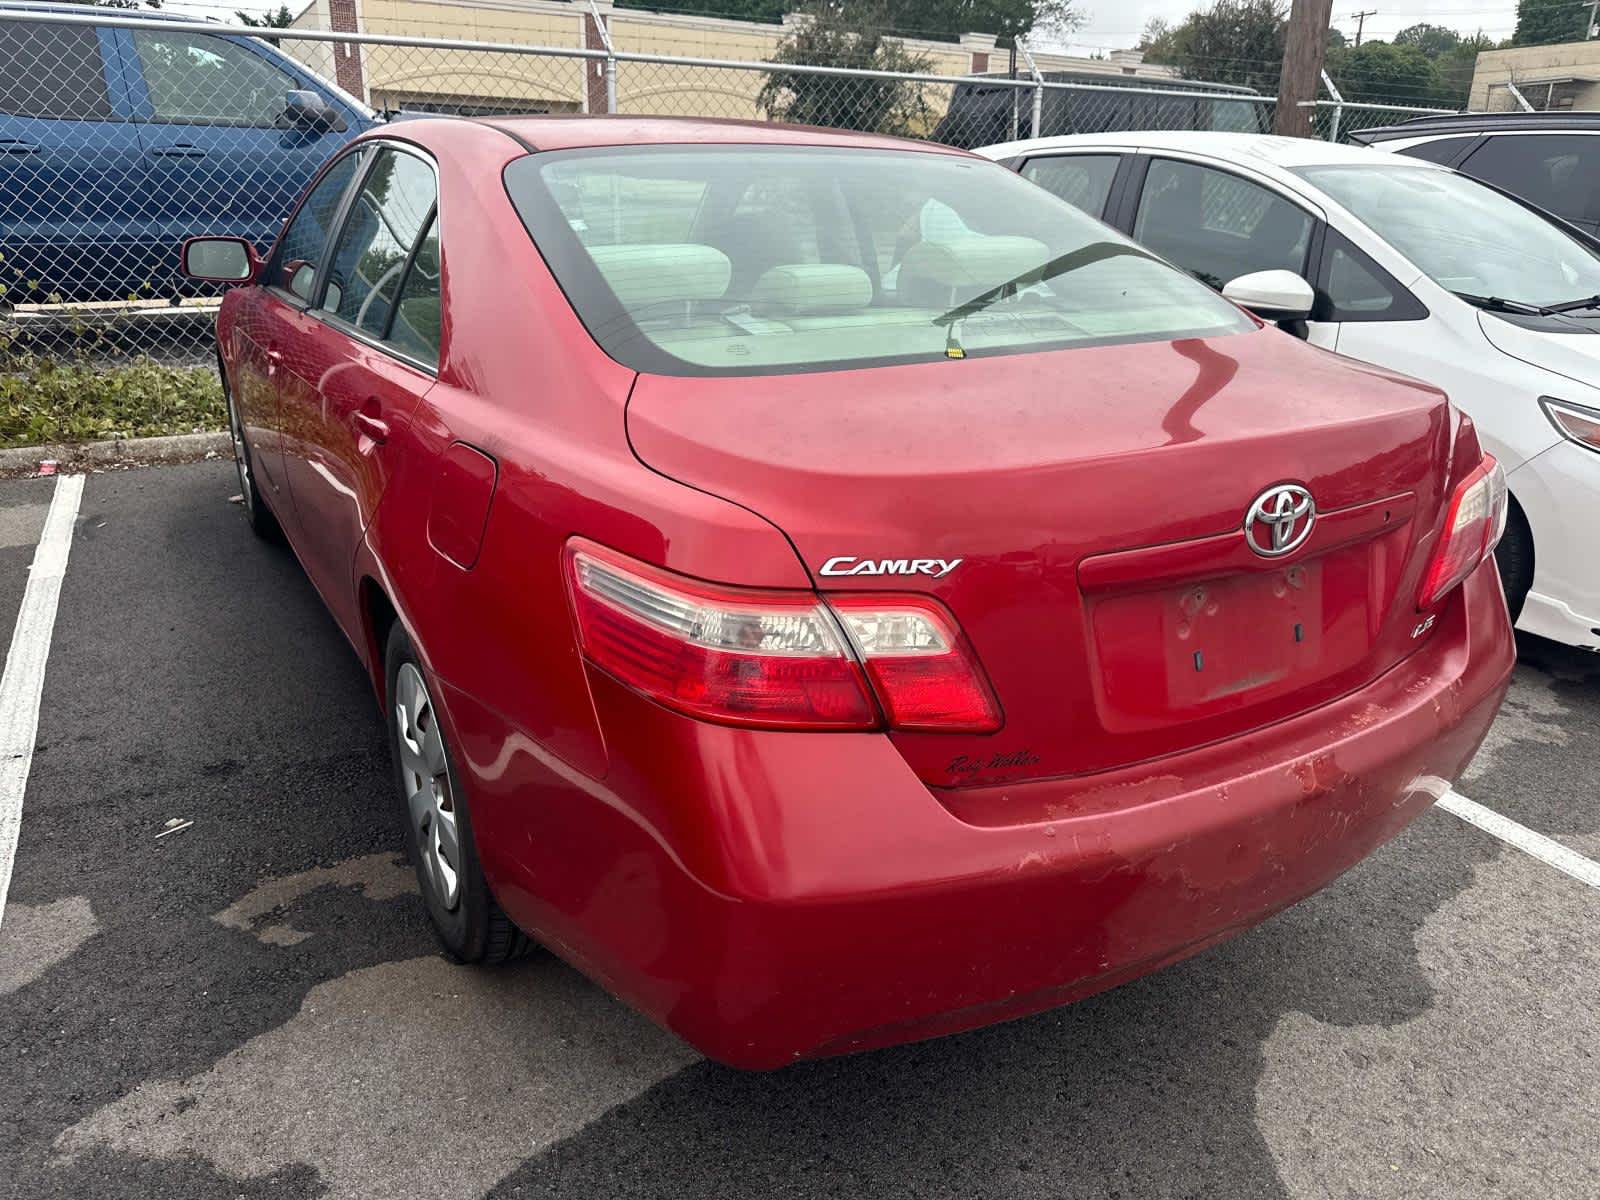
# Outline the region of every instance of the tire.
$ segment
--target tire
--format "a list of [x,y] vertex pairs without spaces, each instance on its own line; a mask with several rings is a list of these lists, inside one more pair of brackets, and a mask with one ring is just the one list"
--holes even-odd
[[491,894],[479,862],[466,803],[423,670],[410,641],[397,620],[388,637],[385,657],[387,709],[385,721],[390,741],[394,783],[400,807],[407,853],[416,870],[419,888],[432,925],[447,955],[461,963],[494,964],[525,957],[536,945],[512,923]]
[[226,373],[219,360],[218,368],[225,402],[229,434],[233,449],[243,507],[248,524],[256,535],[266,541],[279,542],[283,540],[282,530],[276,518],[263,500],[256,484],[256,475]]
[[1514,499],[1510,499],[1505,532],[1495,552],[1496,562],[1501,578],[1510,616],[1513,624],[1519,617],[1532,584],[1534,570],[1534,546],[1530,527],[1520,507]]

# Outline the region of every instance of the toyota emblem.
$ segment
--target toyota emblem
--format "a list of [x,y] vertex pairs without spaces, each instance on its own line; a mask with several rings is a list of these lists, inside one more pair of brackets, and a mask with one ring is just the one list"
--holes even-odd
[[1256,498],[1248,510],[1244,522],[1245,537],[1252,550],[1261,557],[1274,558],[1289,554],[1302,545],[1310,535],[1316,519],[1315,502],[1307,489],[1297,484],[1280,484],[1268,489]]

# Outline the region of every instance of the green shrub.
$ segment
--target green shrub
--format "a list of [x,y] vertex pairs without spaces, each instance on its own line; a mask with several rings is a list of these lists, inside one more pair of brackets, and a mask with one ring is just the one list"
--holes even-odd
[[220,383],[214,368],[168,366],[141,359],[119,366],[96,366],[31,357],[16,361],[0,378],[0,447],[186,433],[222,429],[226,425]]

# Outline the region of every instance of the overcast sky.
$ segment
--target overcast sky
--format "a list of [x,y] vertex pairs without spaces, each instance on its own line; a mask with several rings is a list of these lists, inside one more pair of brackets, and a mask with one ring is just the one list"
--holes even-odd
[[[1438,24],[1469,33],[1479,30],[1498,40],[1509,36],[1515,21],[1515,0],[1392,0],[1392,6],[1386,6],[1385,0],[1362,0],[1345,4],[1335,0],[1333,23],[1353,39],[1357,27],[1352,15],[1362,8],[1377,10],[1377,15],[1366,17],[1366,36],[1388,37],[1398,30],[1420,22]],[[1078,0],[1086,19],[1082,27],[1067,40],[1072,51],[1083,53],[1134,46],[1147,19],[1157,15],[1177,24],[1198,5],[1192,0]],[[240,0],[236,5],[219,0],[163,0],[165,9],[227,17],[236,8],[257,12],[276,7],[281,0]],[[304,7],[305,0],[288,0],[292,12]]]
[[[1377,11],[1365,20],[1365,36],[1387,38],[1400,29],[1423,22],[1454,28],[1466,34],[1480,30],[1497,41],[1509,36],[1515,21],[1515,0],[1400,0],[1387,4],[1382,0],[1345,3],[1335,0],[1333,24],[1353,40],[1357,28],[1354,14],[1362,9]],[[1135,45],[1147,19],[1158,16],[1176,24],[1197,7],[1193,0],[1078,0],[1086,21],[1068,40],[1074,53]]]

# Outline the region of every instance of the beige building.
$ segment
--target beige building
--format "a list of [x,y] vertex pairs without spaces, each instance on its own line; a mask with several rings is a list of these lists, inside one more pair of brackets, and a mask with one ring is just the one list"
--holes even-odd
[[[560,49],[603,50],[607,34],[616,51],[735,62],[767,62],[797,16],[776,25],[630,9],[579,0],[313,0],[294,22],[294,28]],[[359,46],[284,39],[281,47],[376,108],[481,113],[607,111],[607,91],[603,65],[597,61],[510,51],[363,44]],[[616,66],[615,91],[617,112],[759,119],[757,96],[766,77],[762,72],[712,66],[622,61]],[[996,47],[993,35],[967,34],[957,44],[903,38],[907,48],[932,62],[932,72],[953,77],[1008,68],[1010,52]],[[1171,68],[1143,64],[1137,51],[1119,51],[1102,60],[1050,54],[1035,55],[1039,69],[1161,81],[1174,77]]]
[[1600,110],[1600,39],[1551,45],[1519,47],[1481,52],[1476,59],[1468,109],[1475,112],[1513,111],[1520,108],[1511,88],[1521,93],[1532,107],[1539,110]]

